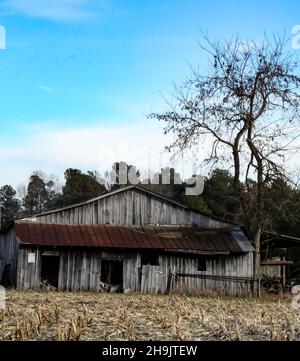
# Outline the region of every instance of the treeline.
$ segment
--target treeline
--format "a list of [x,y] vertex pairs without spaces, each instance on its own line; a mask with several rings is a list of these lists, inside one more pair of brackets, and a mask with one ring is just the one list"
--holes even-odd
[[93,198],[108,191],[96,172],[89,171],[85,174],[81,170],[69,168],[64,172],[65,180],[65,184],[61,187],[56,176],[48,176],[41,171],[34,171],[30,177],[27,185],[20,185],[16,191],[11,185],[5,185],[0,188],[0,206],[2,207],[1,218],[1,225],[9,221],[17,218],[40,213],[59,207],[63,207],[72,204],[87,200]]
[[[78,203],[120,188],[131,182],[127,176],[130,172],[140,178],[140,172],[132,165],[127,165],[123,162],[118,162],[113,164],[111,171],[102,176],[96,171],[89,171],[85,173],[80,170],[69,168],[64,173],[65,181],[62,187],[55,176],[48,176],[40,171],[33,172],[27,184],[21,186],[16,190],[10,185],[5,185],[0,188],[1,221],[2,225],[14,219],[47,211],[56,208]],[[250,189],[246,189],[245,185],[241,184],[239,195],[234,190],[233,183],[234,179],[229,171],[219,169],[215,170],[205,178],[204,189],[203,193],[199,195],[189,196],[185,194],[187,183],[181,180],[180,174],[173,168],[163,168],[160,173],[153,174],[150,178],[141,180],[143,186],[186,205],[196,210],[219,217],[226,220],[242,224],[247,223],[251,222],[251,206],[254,217],[255,209],[251,195],[255,198],[256,186],[255,181],[251,183]],[[276,179],[264,188],[264,197],[268,207],[264,228],[273,231],[296,236],[300,236],[300,191],[298,187],[289,183],[286,179]],[[242,197],[248,197],[247,202],[249,209],[245,210],[242,206]],[[169,174],[170,184],[164,184],[163,175]],[[246,223],[245,214],[248,218]]]

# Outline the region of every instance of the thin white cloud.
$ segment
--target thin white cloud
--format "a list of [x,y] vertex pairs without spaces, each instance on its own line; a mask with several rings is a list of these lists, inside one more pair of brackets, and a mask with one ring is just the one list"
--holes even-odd
[[0,49],[6,49],[6,30],[4,26],[0,25]]
[[[164,147],[170,140],[163,132],[160,124],[150,120],[137,123],[125,124],[121,127],[110,126],[68,129],[59,131],[43,130],[32,134],[18,144],[12,145],[0,146],[0,185],[8,183],[16,186],[20,183],[25,181],[33,170],[40,169],[48,173],[58,174],[62,181],[64,169],[72,167],[84,170],[98,170],[103,174],[105,170],[110,169],[113,162],[122,160],[135,165],[143,172],[149,170],[158,171],[161,167],[170,166],[169,155],[164,151]],[[188,164],[179,164],[179,170],[183,176],[190,176],[192,171]]]
[[92,18],[94,14],[90,6],[95,4],[100,5],[103,3],[103,0],[97,0],[96,2],[93,0],[4,0],[1,9],[6,12],[19,13],[30,17],[47,19],[55,21],[78,21],[87,19]]
[[45,85],[41,85],[40,87],[39,85],[39,89],[43,91],[51,93],[55,91],[55,89],[51,87]]
[[[198,159],[194,158],[190,154],[186,154],[184,159],[177,159],[175,163],[170,160],[170,155],[164,151],[164,146],[171,143],[171,136],[163,134],[162,125],[154,120],[146,120],[138,122],[126,123],[122,126],[107,126],[81,127],[58,130],[54,130],[41,127],[31,130],[30,135],[25,136],[14,144],[10,143],[0,146],[0,186],[4,184],[11,184],[15,187],[20,183],[26,181],[33,170],[40,169],[49,174],[57,174],[62,182],[64,171],[70,167],[86,170],[97,170],[103,174],[116,161],[125,161],[129,164],[134,164],[141,170],[144,177],[147,170],[158,171],[161,167],[174,166],[181,174],[182,178],[189,178],[194,172],[206,174],[206,170],[198,168],[202,161],[207,157],[210,147],[211,140],[208,138],[202,145],[197,154]],[[286,164],[290,171],[300,170],[300,154],[291,154]]]

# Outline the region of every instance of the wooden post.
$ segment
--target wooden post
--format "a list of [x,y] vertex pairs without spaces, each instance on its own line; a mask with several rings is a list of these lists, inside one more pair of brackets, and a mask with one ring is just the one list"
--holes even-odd
[[[286,281],[286,265],[282,265],[282,272],[281,270],[282,274],[282,280],[283,286],[285,285]],[[285,257],[284,256],[282,257],[283,261],[285,261]]]
[[171,280],[172,274],[171,271],[168,275],[167,282],[166,294],[168,294],[170,292],[171,284]]

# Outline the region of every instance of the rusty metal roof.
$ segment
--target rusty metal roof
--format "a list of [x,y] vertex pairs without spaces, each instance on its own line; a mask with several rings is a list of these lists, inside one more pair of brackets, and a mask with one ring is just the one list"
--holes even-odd
[[[244,236],[243,240],[237,241],[231,230],[227,229],[218,229],[204,230],[196,226],[143,226],[143,227],[119,225],[71,225],[47,224],[24,222],[15,222],[17,241],[22,244],[42,246],[83,247],[114,248],[139,249],[157,249],[172,251],[193,251],[213,253],[240,253],[254,250],[251,244]],[[240,242],[247,243],[247,247],[241,247]]]

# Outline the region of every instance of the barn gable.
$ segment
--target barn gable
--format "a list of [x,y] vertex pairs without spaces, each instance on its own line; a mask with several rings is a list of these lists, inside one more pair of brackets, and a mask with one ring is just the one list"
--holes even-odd
[[44,223],[67,224],[116,224],[123,225],[168,224],[197,225],[205,229],[214,228],[235,228],[239,229],[239,226],[221,220],[215,217],[207,215],[198,211],[191,210],[186,206],[145,188],[140,186],[128,186],[82,203],[54,210],[22,219],[26,221]]

